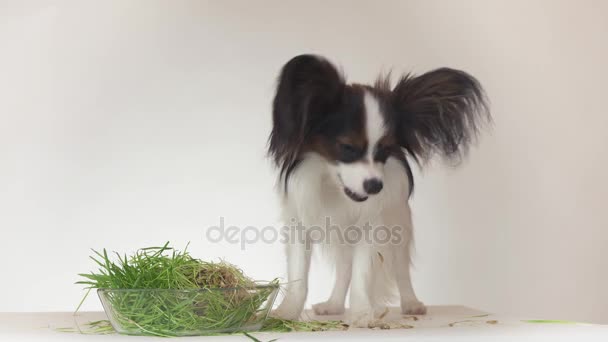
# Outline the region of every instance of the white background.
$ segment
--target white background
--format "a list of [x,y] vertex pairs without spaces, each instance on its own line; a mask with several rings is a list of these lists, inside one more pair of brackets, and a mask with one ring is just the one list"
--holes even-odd
[[[413,201],[417,240],[415,289],[426,304],[463,304],[489,311],[520,314],[529,317],[569,319],[608,323],[608,177],[608,115],[606,97],[608,82],[608,2],[602,1],[193,1],[116,1],[0,1],[0,311],[73,310],[83,294],[76,273],[92,270],[89,247],[125,251],[170,241],[181,248],[189,241],[192,254],[205,259],[226,258],[259,280],[284,275],[283,249],[279,244],[255,244],[242,249],[238,244],[212,244],[204,240],[204,229],[225,218],[227,225],[277,225],[277,206],[273,191],[274,171],[265,157],[265,144],[270,128],[270,106],[275,78],[282,64],[299,52],[321,53],[343,67],[350,81],[371,82],[381,70],[422,72],[441,66],[461,68],[480,78],[491,98],[495,125],[461,168],[432,167],[417,175],[417,187]],[[331,272],[315,268],[309,302],[323,301],[330,291]],[[89,299],[85,309],[101,309],[95,298]]]

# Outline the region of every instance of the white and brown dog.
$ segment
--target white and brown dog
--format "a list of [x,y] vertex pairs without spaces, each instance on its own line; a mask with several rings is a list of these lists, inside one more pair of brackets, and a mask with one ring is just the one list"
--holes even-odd
[[279,179],[283,219],[287,222],[297,222],[306,231],[302,239],[290,239],[287,244],[288,281],[285,298],[274,314],[287,319],[297,319],[303,310],[308,290],[308,275],[311,257],[310,227],[327,227],[328,220],[343,233],[351,227],[366,228],[389,227],[389,238],[358,240],[354,243],[347,243],[343,239],[324,244],[323,248],[336,267],[336,283],[329,299],[312,307],[317,314],[340,314],[344,312],[346,296],[350,285],[350,300],[351,322],[357,326],[366,326],[378,311],[382,311],[388,300],[398,290],[402,312],[408,314],[425,314],[426,308],[415,295],[410,278],[410,254],[413,226],[408,202],[414,183],[409,161],[425,161],[435,155],[451,160],[459,160],[476,137],[480,126],[490,120],[483,89],[477,80],[463,71],[442,68],[417,76],[405,75],[391,88],[389,77],[382,77],[372,86],[346,83],[343,77],[331,63],[322,57],[311,55],[301,55],[292,59],[282,68],[273,105],[273,127],[269,140],[269,152],[280,170]]

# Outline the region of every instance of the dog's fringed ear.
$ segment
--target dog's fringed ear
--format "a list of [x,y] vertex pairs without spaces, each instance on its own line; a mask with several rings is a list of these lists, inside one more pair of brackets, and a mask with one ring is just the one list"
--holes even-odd
[[453,162],[459,162],[468,150],[470,144],[475,141],[480,128],[491,121],[489,110],[484,91],[479,82],[472,76],[462,71],[446,68],[441,68],[416,77],[408,74],[397,83],[391,94],[391,103],[394,110],[393,119],[399,144],[404,148],[417,160],[425,161],[437,154]]
[[340,100],[345,86],[343,78],[334,66],[328,61],[322,57],[313,55],[299,55],[287,62],[279,75],[276,93],[273,103],[273,128],[269,138],[269,154],[273,157],[275,162],[281,169],[281,175],[287,173],[297,162],[297,158],[301,151],[302,145],[314,127],[315,122],[322,120],[324,116],[335,108]]

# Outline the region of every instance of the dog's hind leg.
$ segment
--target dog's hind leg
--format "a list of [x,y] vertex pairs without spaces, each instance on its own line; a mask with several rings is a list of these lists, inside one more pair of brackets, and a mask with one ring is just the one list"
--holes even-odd
[[392,264],[393,270],[400,295],[401,309],[403,314],[426,314],[426,308],[424,304],[417,299],[412,285],[410,272],[411,264],[411,246],[413,237],[412,230],[413,226],[408,205],[407,210],[401,214],[399,229],[401,229],[400,234],[400,239],[396,241],[392,248],[394,258]]

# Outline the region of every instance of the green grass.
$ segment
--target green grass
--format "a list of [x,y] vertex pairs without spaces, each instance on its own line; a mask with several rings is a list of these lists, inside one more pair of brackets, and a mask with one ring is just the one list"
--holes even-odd
[[[349,329],[349,325],[341,321],[301,321],[287,320],[273,317],[269,317],[264,322],[261,328],[256,332],[305,332],[328,331],[341,331]],[[61,328],[56,328],[55,331],[97,335],[116,333],[109,320],[100,320],[86,323],[82,326]],[[252,337],[245,332],[242,332],[247,336]]]
[[270,308],[265,305],[269,298],[273,299],[279,286],[277,280],[262,285],[248,278],[235,266],[225,262],[212,263],[193,258],[186,250],[182,251],[175,250],[167,243],[160,247],[152,247],[141,249],[130,256],[115,253],[112,259],[105,249],[101,252],[95,251],[91,258],[98,267],[96,272],[79,275],[85,279],[77,283],[91,288],[100,289],[99,294],[107,313],[120,333],[165,336],[193,335],[237,331],[253,327],[259,327],[266,316]]
[[323,331],[346,330],[350,326],[342,321],[301,321],[287,320],[273,317],[269,317],[264,323],[260,331],[269,332],[306,332]]
[[98,335],[113,334],[116,332],[111,325],[109,320],[99,320],[97,321],[92,321],[85,324],[81,327],[75,320],[76,327],[63,327],[55,328],[56,331],[62,332],[77,333],[91,335]]

